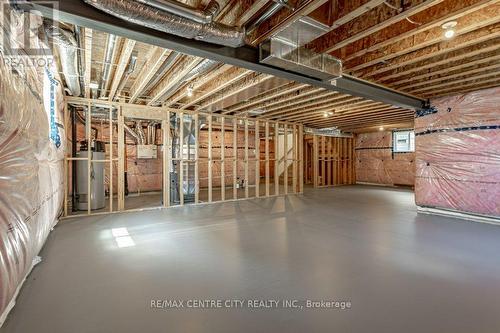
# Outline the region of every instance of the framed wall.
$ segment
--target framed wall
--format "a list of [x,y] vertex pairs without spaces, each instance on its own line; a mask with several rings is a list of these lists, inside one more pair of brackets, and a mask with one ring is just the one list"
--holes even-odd
[[[65,119],[66,129],[74,128],[70,118],[70,110],[76,107],[86,110],[99,110],[99,115],[106,111],[109,135],[106,136],[106,159],[95,159],[91,153],[84,157],[77,157],[74,150],[76,146],[72,144],[66,153],[65,164],[65,187],[64,216],[76,216],[102,214],[135,209],[128,209],[125,204],[126,191],[127,149],[126,131],[130,131],[126,123],[132,119],[157,122],[161,128],[157,137],[158,153],[161,160],[161,178],[157,179],[162,194],[161,207],[177,205],[205,203],[292,194],[303,192],[303,166],[302,155],[303,125],[294,123],[269,121],[264,119],[239,117],[211,113],[193,112],[162,107],[156,107],[71,97],[66,97]],[[106,171],[107,204],[105,209],[94,211],[89,203],[86,210],[70,214],[68,207],[71,197],[71,179],[76,176],[70,172],[73,162],[85,159],[87,171],[87,189],[92,188],[92,166],[99,162],[108,164]],[[85,141],[93,142],[93,112],[84,112],[85,118],[81,125],[85,128]],[[177,198],[173,204],[173,194]]]

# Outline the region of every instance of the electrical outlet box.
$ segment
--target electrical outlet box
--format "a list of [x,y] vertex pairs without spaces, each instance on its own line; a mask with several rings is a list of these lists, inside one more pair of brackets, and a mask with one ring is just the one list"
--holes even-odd
[[137,158],[140,159],[156,159],[157,157],[157,146],[155,145],[137,145]]

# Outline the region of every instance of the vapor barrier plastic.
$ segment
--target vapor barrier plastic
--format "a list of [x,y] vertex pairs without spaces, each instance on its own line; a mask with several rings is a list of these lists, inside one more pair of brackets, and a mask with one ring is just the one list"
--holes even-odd
[[[57,220],[63,202],[63,164],[65,137],[61,119],[62,93],[60,85],[52,75],[58,71],[52,67],[39,67],[40,62],[31,63],[27,61],[23,67],[12,68],[12,60],[29,60],[20,52],[16,53],[11,49],[4,48],[0,55],[0,315],[0,326],[14,303],[14,298],[21,284],[37,259],[37,255],[44,243],[49,232]],[[22,38],[24,31],[9,31],[10,26],[2,19],[0,27],[12,39],[10,45],[19,45],[17,38]],[[33,18],[30,32],[32,36],[31,45],[37,45],[41,41],[36,38],[36,22]],[[16,19],[23,20],[21,15]]]
[[415,153],[393,153],[392,146],[392,132],[387,131],[363,133],[357,135],[355,147],[356,161],[356,181],[361,182],[389,185],[414,185],[415,175]]
[[426,115],[416,118],[415,122],[417,159],[416,198],[416,205],[449,209],[492,216],[500,217],[500,114],[499,110],[500,100],[500,88],[493,88],[460,95],[440,98],[432,101],[433,110]]

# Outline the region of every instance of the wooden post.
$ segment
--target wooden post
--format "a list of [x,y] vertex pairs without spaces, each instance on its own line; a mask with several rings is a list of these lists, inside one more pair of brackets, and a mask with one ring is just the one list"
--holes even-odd
[[326,185],[330,186],[331,185],[332,162],[332,139],[334,138],[330,137],[327,137],[327,158],[328,156],[327,163],[327,169],[326,173],[327,173],[326,181]]
[[194,116],[195,128],[195,204],[199,204],[199,114],[195,114]]
[[324,136],[321,137],[322,145],[321,150],[322,160],[322,164],[321,168],[322,172],[322,184],[320,185],[325,186],[326,184],[326,137]]
[[266,197],[269,197],[270,193],[269,185],[270,181],[270,168],[269,161],[269,121],[266,121],[265,124],[265,192]]
[[86,129],[87,151],[87,214],[90,215],[91,213],[91,188],[92,184],[91,179],[92,157],[91,140],[91,102],[88,102],[87,106],[86,121]]
[[299,177],[299,193],[303,193],[304,179],[304,142],[303,129],[303,125],[299,125]]
[[284,164],[284,194],[287,195],[288,193],[288,128],[286,123],[283,124],[284,140],[284,158],[283,156]]
[[212,202],[212,162],[213,164],[212,157],[212,117],[210,114],[208,117],[208,202]]
[[249,181],[248,170],[249,163],[248,144],[248,119],[245,118],[244,123],[244,155],[245,153],[244,159],[245,163],[244,164],[244,173],[245,193],[245,198],[249,198]]
[[180,111],[179,115],[180,119],[179,125],[180,123],[179,130],[179,160],[178,158],[179,164],[179,181],[178,188],[179,192],[180,204],[181,206],[184,205],[184,201],[183,184],[184,180],[183,169],[184,153],[183,155],[184,137],[184,123],[183,119],[184,117],[184,113]]
[[220,188],[221,186],[221,201],[225,201],[225,118],[221,116],[220,122],[221,120],[221,134],[220,147],[221,169]]
[[[67,153],[68,149],[67,150],[64,154],[64,178],[63,182],[64,190],[64,217],[68,216],[68,179],[69,175],[68,168],[69,170],[68,164],[69,162],[68,157],[73,155]],[[65,100],[64,109],[64,128],[65,134],[67,139],[69,131],[69,125],[68,105],[66,101]],[[71,147],[71,144],[67,146]]]
[[118,111],[118,116],[117,114],[118,120],[118,178],[117,176],[118,184],[118,210],[120,211],[124,210],[124,204],[125,182],[125,167],[124,152],[125,148],[124,125],[124,118],[122,112],[122,106],[119,106]]
[[275,191],[275,195],[279,195],[279,169],[279,156],[278,152],[279,144],[278,145],[279,139],[279,123],[275,121],[275,139],[274,168],[274,173]]
[[318,137],[317,135],[313,135],[313,159],[312,163],[313,167],[313,185],[316,189],[319,185],[319,174],[318,176],[319,170],[319,148]]
[[171,156],[170,133],[170,111],[166,111],[167,119],[162,121],[161,128],[162,126],[162,132],[163,154],[162,156],[163,160],[163,185],[162,189],[163,193],[163,207],[170,207],[170,176]]
[[233,161],[233,199],[237,199],[237,190],[238,192],[237,183],[237,173],[238,149],[237,144],[238,146],[237,139],[238,134],[237,123],[237,119],[233,117],[233,152],[234,156]]
[[260,194],[260,137],[259,122],[257,119],[255,122],[255,163],[256,167],[255,172],[255,197],[259,198]]
[[113,210],[113,130],[112,111],[112,107],[109,107],[109,171],[110,175],[109,176],[109,211],[112,212]]
[[298,156],[298,150],[297,146],[298,144],[298,140],[297,125],[292,125],[292,129],[293,133],[292,138],[292,155],[293,159],[292,166],[292,183],[293,193],[297,193],[297,168],[298,162],[297,164]]

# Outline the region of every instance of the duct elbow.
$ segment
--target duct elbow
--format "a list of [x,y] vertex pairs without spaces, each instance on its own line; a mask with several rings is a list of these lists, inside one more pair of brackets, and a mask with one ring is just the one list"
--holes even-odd
[[218,10],[218,4],[212,4],[208,6],[207,10],[203,12],[197,11],[173,1],[165,0],[141,0],[137,1],[127,0],[83,0],[83,1],[100,10],[108,14],[127,21],[150,28],[182,37],[232,47],[238,47],[244,45],[245,41],[245,34],[243,30],[236,27],[232,27],[212,21],[214,15]]

